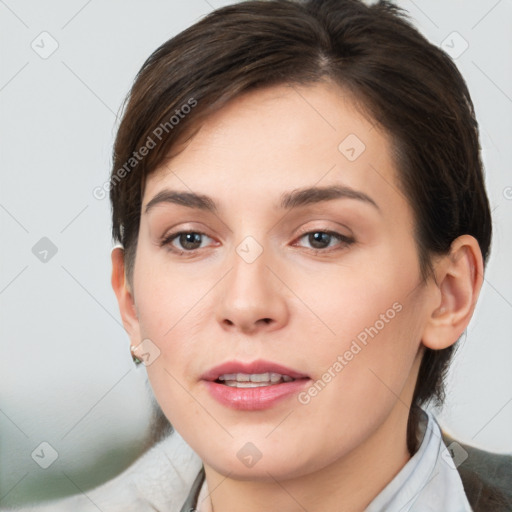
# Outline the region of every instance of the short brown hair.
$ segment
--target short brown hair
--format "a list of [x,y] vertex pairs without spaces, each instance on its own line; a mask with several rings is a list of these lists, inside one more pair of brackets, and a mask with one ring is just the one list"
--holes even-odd
[[[179,138],[190,137],[205,117],[242,93],[268,86],[286,84],[306,85],[328,80],[348,91],[369,116],[391,135],[400,185],[415,212],[415,233],[422,276],[426,280],[431,273],[432,255],[447,253],[453,240],[464,233],[477,238],[485,262],[488,256],[492,231],[490,210],[484,184],[477,123],[471,98],[463,78],[450,58],[441,50],[427,41],[411,24],[402,10],[386,0],[369,6],[358,0],[261,0],[244,2],[219,9],[163,44],[144,63],[128,96],[114,147],[110,195],[112,205],[113,239],[124,244],[128,279],[132,279],[143,196],[146,177],[162,163]],[[439,403],[444,399],[443,378],[453,351],[452,347],[436,351],[426,348],[421,365],[409,417],[408,443],[411,454],[416,450],[415,435],[419,406],[434,398]],[[140,149],[150,145],[155,144],[141,159],[133,157]]]

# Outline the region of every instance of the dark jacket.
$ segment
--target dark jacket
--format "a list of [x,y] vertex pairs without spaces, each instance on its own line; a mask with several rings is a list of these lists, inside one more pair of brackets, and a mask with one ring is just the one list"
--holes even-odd
[[[443,440],[448,448],[458,446],[465,450],[467,456],[457,467],[469,502],[475,512],[512,512],[512,455],[499,454],[485,451],[476,448],[456,441],[443,431]],[[455,462],[457,455],[453,448],[450,451]]]

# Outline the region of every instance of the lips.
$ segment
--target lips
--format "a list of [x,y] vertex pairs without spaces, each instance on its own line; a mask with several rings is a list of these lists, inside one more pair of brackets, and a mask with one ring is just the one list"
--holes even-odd
[[242,410],[259,410],[268,408],[274,405],[280,400],[290,396],[304,388],[306,384],[310,379],[307,375],[287,367],[269,361],[260,360],[249,363],[234,361],[228,362],[215,367],[205,373],[201,377],[212,397],[222,404],[231,408]]

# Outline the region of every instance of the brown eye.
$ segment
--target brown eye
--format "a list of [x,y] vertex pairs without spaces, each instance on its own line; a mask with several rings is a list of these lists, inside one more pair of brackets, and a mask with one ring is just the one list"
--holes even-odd
[[170,249],[177,252],[191,252],[206,246],[209,243],[211,243],[212,239],[203,233],[190,231],[185,232],[183,231],[171,234],[165,237],[161,242],[161,246],[166,246]]
[[308,234],[308,241],[314,249],[321,249],[329,246],[332,236],[331,234],[324,232],[319,231],[317,232],[313,232]]
[[311,231],[304,234],[298,240],[306,240],[306,245],[298,244],[312,250],[321,251],[326,249],[330,250],[341,249],[353,243],[354,239],[332,231],[322,231],[320,230],[316,231]]
[[201,239],[202,235],[198,233],[192,232],[184,233],[180,234],[177,238],[182,248],[189,250],[193,250],[199,248],[201,245]]

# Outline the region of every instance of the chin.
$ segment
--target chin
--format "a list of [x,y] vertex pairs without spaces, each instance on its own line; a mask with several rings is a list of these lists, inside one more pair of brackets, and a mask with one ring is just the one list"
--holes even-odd
[[325,465],[325,461],[321,460],[317,451],[314,458],[302,450],[297,453],[297,447],[300,443],[287,447],[281,445],[280,450],[263,441],[251,443],[246,436],[243,441],[233,440],[227,445],[218,446],[206,445],[198,448],[198,454],[205,464],[224,476],[243,481],[256,481],[267,482],[277,480],[284,480],[301,477]]

